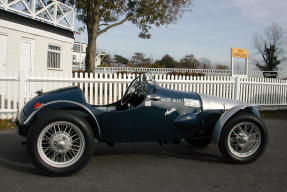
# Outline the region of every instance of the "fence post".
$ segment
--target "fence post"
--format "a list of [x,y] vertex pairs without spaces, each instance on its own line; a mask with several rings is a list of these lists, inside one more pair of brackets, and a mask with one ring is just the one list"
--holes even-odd
[[238,76],[236,77],[235,78],[235,99],[238,100],[240,99],[240,82],[241,78]]
[[24,99],[25,89],[24,91],[25,85],[26,75],[24,71],[19,71],[19,88],[18,103],[19,101],[18,111],[20,111],[24,105]]

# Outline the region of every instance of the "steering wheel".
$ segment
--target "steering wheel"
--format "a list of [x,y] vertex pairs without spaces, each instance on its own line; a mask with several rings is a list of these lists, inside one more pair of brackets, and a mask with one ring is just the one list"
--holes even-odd
[[122,98],[120,103],[121,103],[122,106],[128,103],[136,91],[137,90],[137,86],[140,84],[141,80],[140,76],[139,76],[135,78],[131,83],[125,92]]
[[147,81],[151,81],[153,84],[157,84],[153,76],[150,72],[146,72],[145,74],[145,78],[146,80],[148,76],[149,80]]

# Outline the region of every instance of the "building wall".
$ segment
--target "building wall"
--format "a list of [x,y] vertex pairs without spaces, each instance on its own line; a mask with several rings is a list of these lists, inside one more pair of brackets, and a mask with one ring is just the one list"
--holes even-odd
[[[76,71],[81,70],[85,70],[85,63],[86,53],[84,52],[81,53],[77,52],[74,51],[73,54],[73,70]],[[80,66],[80,62],[82,63]],[[82,58],[81,60],[79,59]]]
[[[87,44],[83,43],[81,43],[75,42],[73,46],[73,71],[85,70],[85,64],[86,52]],[[81,48],[81,52],[80,50]]]
[[[7,44],[8,45],[7,52],[7,70],[20,70],[21,46],[21,40],[23,39],[32,40],[34,43],[34,50],[32,55],[34,62],[34,71],[43,72],[49,71],[54,72],[59,71],[72,72],[72,57],[73,51],[72,51],[74,39],[42,30],[20,24],[15,23],[0,19],[0,35],[2,34],[6,35],[8,39]],[[61,67],[59,70],[53,69],[48,69],[47,65],[48,51],[48,45],[50,44],[56,45],[61,47]]]
[[[85,63],[86,53],[87,44],[81,43],[83,44],[78,43],[74,43],[73,48],[73,63],[74,65],[78,65],[81,63],[79,62]],[[81,47],[81,52],[80,49],[80,45]]]
[[[76,71],[81,70],[85,70],[85,64],[86,52],[87,44],[83,43],[81,43],[82,49],[81,53],[80,50],[80,43],[76,42],[75,41],[73,48],[73,70]],[[106,56],[105,51],[103,49],[99,49],[98,51],[97,49],[97,55],[95,63],[95,67],[99,67],[101,64],[102,59]],[[82,64],[80,67],[80,62],[82,62]],[[81,58],[83,59],[80,59]]]

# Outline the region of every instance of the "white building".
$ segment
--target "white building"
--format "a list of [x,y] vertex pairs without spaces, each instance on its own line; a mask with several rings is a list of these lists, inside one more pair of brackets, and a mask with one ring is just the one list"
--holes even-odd
[[72,51],[74,39],[74,35],[73,30],[74,26],[74,12],[73,8],[67,6],[57,1],[33,0],[29,2],[25,0],[12,0],[8,1],[0,1],[0,70],[15,70],[44,72],[49,71],[54,72],[59,71],[72,72]]
[[[87,44],[85,43],[75,42],[73,46],[73,71],[80,71],[80,70],[84,71],[85,69],[85,64],[86,52]],[[101,62],[105,56],[105,55],[104,51],[100,49],[101,50],[97,51],[97,55],[96,60],[95,67],[97,67],[101,65]]]
[[73,46],[73,71],[85,70],[85,66],[86,50],[87,44],[83,43],[81,43],[75,42]]

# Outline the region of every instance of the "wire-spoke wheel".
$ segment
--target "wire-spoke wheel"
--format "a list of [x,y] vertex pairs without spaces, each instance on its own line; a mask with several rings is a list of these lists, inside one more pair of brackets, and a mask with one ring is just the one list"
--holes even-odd
[[86,165],[94,151],[94,134],[90,125],[85,119],[73,112],[68,112],[63,110],[61,111],[53,111],[45,113],[31,126],[27,139],[27,149],[32,158],[33,162],[46,173],[59,176],[68,175],[78,171]]
[[221,133],[219,143],[219,148],[222,154],[225,158],[231,162],[236,163],[247,163],[255,160],[260,157],[263,153],[266,147],[268,140],[268,136],[267,129],[264,123],[256,116],[252,114],[248,113],[240,113],[229,120],[224,126]]
[[39,136],[37,145],[39,153],[41,157],[45,162],[51,166],[60,168],[67,167],[73,164],[78,161],[82,154],[85,148],[85,139],[80,129],[75,125],[69,122],[63,121],[54,122],[46,126],[42,131]]
[[228,146],[230,151],[235,155],[239,157],[247,157],[255,153],[259,147],[261,142],[261,134],[260,130],[258,126],[251,122],[241,122],[233,127],[228,136]]

